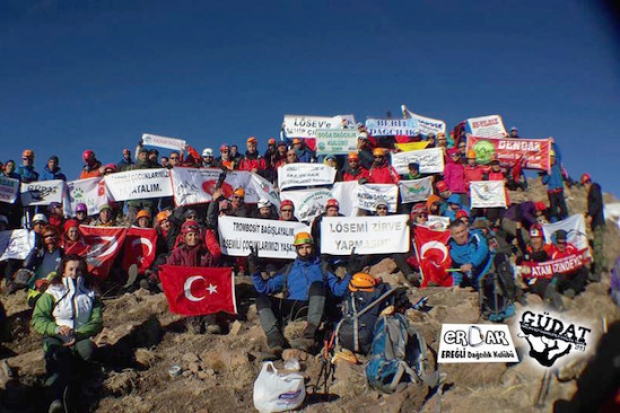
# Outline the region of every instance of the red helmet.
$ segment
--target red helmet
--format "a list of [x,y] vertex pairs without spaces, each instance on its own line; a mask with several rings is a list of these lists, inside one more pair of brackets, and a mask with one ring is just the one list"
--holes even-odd
[[339,209],[339,201],[333,198],[327,201],[325,207],[326,210],[331,207],[335,207],[335,208]]
[[224,144],[222,144],[219,149],[220,153],[221,152],[229,151],[229,149],[228,145]]
[[83,153],[83,159],[84,161],[88,161],[94,159],[95,157],[95,153],[91,150],[85,150]]
[[469,218],[469,215],[466,210],[461,209],[457,211],[456,210],[455,218],[458,219],[465,218]]
[[280,209],[281,211],[284,207],[289,206],[294,207],[294,205],[293,201],[286,199],[288,200],[283,200],[280,205]]
[[183,223],[181,230],[182,235],[186,235],[187,233],[194,232],[199,232],[200,228],[198,222],[193,220],[188,220]]
[[591,176],[587,173],[583,173],[581,177],[581,184],[583,185],[589,182],[591,182]]
[[426,214],[428,213],[426,205],[423,203],[419,203],[415,205],[414,205],[411,211],[412,216],[413,215],[422,214],[422,213]]

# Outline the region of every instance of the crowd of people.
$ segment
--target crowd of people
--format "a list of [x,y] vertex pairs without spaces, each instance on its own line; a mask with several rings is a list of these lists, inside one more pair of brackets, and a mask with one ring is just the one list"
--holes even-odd
[[[245,188],[237,187],[228,199],[220,189],[215,190],[209,203],[175,209],[173,199],[155,198],[110,203],[99,207],[98,214],[91,214],[85,204],[76,205],[75,216],[64,216],[61,203],[53,203],[43,208],[22,207],[19,199],[13,203],[0,203],[0,232],[27,227],[35,233],[35,248],[25,261],[11,260],[0,263],[8,294],[25,285],[29,290],[29,305],[34,308],[32,323],[34,330],[46,336],[44,344],[52,398],[58,407],[59,390],[67,381],[66,358],[72,351],[86,361],[91,358],[94,348],[89,338],[100,331],[103,325],[99,295],[103,288],[88,277],[84,258],[76,254],[74,247],[80,240],[80,226],[132,226],[157,229],[156,257],[153,264],[130,288],[144,288],[156,293],[160,291],[159,268],[162,264],[199,267],[233,266],[237,273],[250,275],[257,295],[256,304],[269,349],[277,354],[290,345],[305,351],[313,351],[319,341],[319,330],[326,315],[336,313],[335,301],[355,292],[374,290],[378,285],[362,269],[386,256],[359,256],[354,252],[344,259],[321,254],[321,221],[326,217],[342,216],[338,199],[327,200],[322,213],[310,222],[310,231],[297,233],[293,242],[297,256],[294,261],[260,258],[254,253],[245,259],[222,255],[218,235],[218,217],[225,215],[263,220],[297,221],[294,202],[285,199],[278,207],[264,198],[256,204],[245,203]],[[447,136],[443,133],[410,137],[410,141],[425,140],[428,147],[442,148],[445,159],[444,173],[432,174],[433,194],[425,201],[411,204],[399,203],[398,213],[409,215],[412,244],[416,228],[429,225],[429,215],[448,218],[451,237],[448,243],[452,264],[451,276],[447,282],[425,279],[412,245],[409,253],[391,254],[410,289],[424,285],[479,289],[480,280],[497,265],[496,255],[502,254],[513,262],[546,262],[577,252],[577,248],[569,243],[566,231],[555,231],[549,243],[544,242],[542,224],[566,219],[569,213],[563,192],[565,185],[573,185],[561,163],[557,143],[551,153],[551,170],[539,172],[548,191],[548,202],[510,203],[506,190],[507,208],[470,208],[469,186],[472,181],[503,181],[507,190],[527,190],[528,183],[523,174],[492,159],[487,165],[479,165],[475,152],[467,150],[467,134],[462,131]],[[222,144],[217,151],[207,147],[200,153],[191,147],[163,154],[140,143],[134,152],[124,148],[120,162],[103,164],[92,150],[84,150],[81,179],[139,169],[192,167],[221,169],[221,174],[236,170],[254,172],[277,186],[279,167],[286,164],[322,162],[336,169],[336,181],[356,181],[360,184],[397,184],[402,180],[423,179],[418,163],[409,163],[407,175],[399,175],[390,163],[390,153],[399,150],[393,140],[372,137],[360,123],[357,150],[344,155],[317,156],[304,139],[280,140],[269,138],[266,149],[261,155],[256,137],[246,139],[244,153],[235,145]],[[598,282],[604,267],[602,251],[604,222],[601,188],[585,173],[579,183],[588,189],[586,221],[594,233],[593,266],[542,279],[523,272],[524,290],[540,295],[551,307],[563,308],[562,296],[571,298],[583,291],[587,282]],[[37,171],[34,151],[23,150],[21,166],[11,159],[3,163],[1,175],[29,183],[39,180],[67,179],[61,170],[59,156],[50,156],[41,172]],[[303,308],[307,324],[303,337],[295,343],[287,343],[282,333],[282,324],[298,315]],[[188,327],[197,332],[219,333],[222,319],[212,316],[189,318]],[[378,201],[374,211],[361,213],[381,217],[389,214],[387,202]],[[122,274],[109,280],[123,286],[128,275]],[[76,297],[77,308],[72,308],[67,296]],[[518,138],[517,128],[511,128],[510,137]],[[281,291],[282,298],[273,297]]]

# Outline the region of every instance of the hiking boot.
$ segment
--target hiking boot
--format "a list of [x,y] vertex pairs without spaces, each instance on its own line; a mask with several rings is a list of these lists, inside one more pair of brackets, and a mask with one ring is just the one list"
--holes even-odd
[[276,332],[268,335],[267,338],[267,345],[270,351],[275,354],[279,354],[283,351],[286,346],[286,342],[283,336],[280,332]]
[[64,413],[65,411],[61,400],[57,399],[50,404],[48,411],[48,413]]

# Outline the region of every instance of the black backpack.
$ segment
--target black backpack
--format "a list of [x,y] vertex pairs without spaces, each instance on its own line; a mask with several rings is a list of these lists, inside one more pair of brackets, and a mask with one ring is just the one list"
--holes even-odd
[[493,259],[494,261],[494,270],[481,277],[479,281],[479,305],[481,316],[485,319],[495,322],[501,322],[507,318],[515,314],[515,309],[514,302],[521,292],[515,283],[514,273],[507,256],[504,254],[496,254]]

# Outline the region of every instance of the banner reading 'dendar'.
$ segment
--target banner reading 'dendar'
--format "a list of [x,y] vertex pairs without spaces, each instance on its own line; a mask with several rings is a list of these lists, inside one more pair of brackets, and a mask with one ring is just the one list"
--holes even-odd
[[115,201],[121,201],[154,198],[172,196],[173,194],[170,176],[170,170],[164,168],[159,169],[144,169],[134,170],[106,175],[104,179],[108,192]]
[[408,165],[413,162],[420,164],[420,173],[426,174],[443,173],[444,167],[444,158],[441,148],[432,148],[428,149],[418,150],[413,151],[393,153],[391,155],[392,165],[398,174],[405,175],[409,173]]
[[285,221],[252,219],[227,216],[220,216],[218,220],[218,228],[222,253],[227,255],[244,257],[251,253],[250,247],[256,248],[259,257],[289,259],[296,259],[296,251],[293,243],[295,234],[302,231],[310,231],[304,223]]
[[379,217],[374,216],[358,217],[323,217],[321,224],[321,252],[334,255],[350,255],[352,248],[358,254],[377,254],[404,253],[409,250],[409,227],[407,223],[408,215],[391,215]]
[[504,166],[513,166],[522,159],[523,163],[523,168],[543,170],[549,170],[550,166],[550,153],[552,146],[550,139],[500,138],[484,138],[476,136],[469,136],[467,140],[467,151],[473,150],[476,154],[477,161],[481,164],[487,164],[493,159],[499,160],[500,164]]

